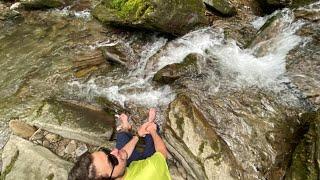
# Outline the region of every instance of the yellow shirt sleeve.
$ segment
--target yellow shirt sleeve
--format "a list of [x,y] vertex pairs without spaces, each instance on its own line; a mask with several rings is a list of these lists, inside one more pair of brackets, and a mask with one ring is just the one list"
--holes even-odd
[[137,161],[133,161],[127,169],[124,178],[126,180],[171,180],[170,174],[168,168],[165,157],[159,152],[156,152],[150,157],[146,159]]

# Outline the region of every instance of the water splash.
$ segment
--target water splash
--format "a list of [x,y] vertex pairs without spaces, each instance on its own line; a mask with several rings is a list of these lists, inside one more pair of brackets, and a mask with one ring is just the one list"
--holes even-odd
[[47,12],[52,13],[62,16],[73,17],[80,18],[87,21],[91,20],[92,18],[90,11],[90,10],[86,9],[88,10],[78,11],[70,10],[71,6],[67,6],[62,9],[54,9],[50,11]]
[[[73,91],[76,91],[78,96],[85,98],[89,101],[93,101],[95,97],[99,96],[106,97],[109,101],[115,102],[124,107],[128,103],[132,103],[148,107],[153,107],[165,105],[169,104],[175,97],[175,92],[174,94],[169,86],[164,86],[156,88],[151,85],[150,79],[145,77],[145,71],[144,71],[147,60],[161,49],[166,43],[168,39],[161,37],[153,36],[151,41],[142,47],[143,51],[139,56],[140,58],[137,67],[131,69],[126,77],[122,79],[116,79],[105,77],[101,77],[90,79],[87,83],[82,83],[77,80],[68,83],[70,87],[71,85]],[[104,42],[99,42],[89,48],[95,48],[103,46],[111,46],[116,44],[118,42],[112,43],[108,41]],[[125,42],[129,49],[131,49],[130,42]]]
[[[168,85],[158,88],[154,88],[151,83],[151,79],[155,73],[166,65],[181,62],[188,54],[193,53],[201,54],[204,58],[204,62],[199,62],[201,72],[207,75],[207,80],[202,84],[197,84],[197,88],[211,93],[215,93],[222,89],[227,90],[231,88],[245,88],[253,86],[274,90],[282,85],[280,84],[288,81],[286,74],[285,61],[287,53],[301,42],[302,38],[294,34],[297,30],[303,26],[303,21],[294,21],[293,13],[290,10],[286,9],[278,13],[282,13],[281,19],[284,23],[283,29],[273,37],[251,48],[245,49],[241,49],[237,44],[235,40],[225,40],[223,29],[209,27],[197,30],[177,39],[167,43],[167,39],[155,36],[152,41],[147,44],[143,47],[144,51],[139,56],[138,66],[131,70],[125,78],[120,80],[104,77],[100,79],[92,79],[83,85],[77,81],[71,82],[70,85],[79,89],[83,93],[83,97],[98,96],[103,96],[123,106],[128,102],[132,102],[137,104],[146,106],[167,105],[175,96]],[[254,53],[256,49],[261,47],[266,42],[268,45],[267,53],[261,57],[256,57]],[[107,45],[111,42],[100,42],[91,48]],[[156,60],[149,68],[147,65],[150,61]],[[103,79],[104,83],[96,83]]]

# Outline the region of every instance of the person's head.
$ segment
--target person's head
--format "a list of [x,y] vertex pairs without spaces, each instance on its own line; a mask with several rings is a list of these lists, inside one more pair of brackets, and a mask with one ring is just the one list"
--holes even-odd
[[125,172],[127,156],[127,153],[123,150],[114,149],[111,151],[103,148],[91,154],[87,152],[80,156],[78,160],[70,171],[68,176],[68,180],[83,180],[106,179],[110,179],[110,175],[112,175],[112,179],[123,176]]

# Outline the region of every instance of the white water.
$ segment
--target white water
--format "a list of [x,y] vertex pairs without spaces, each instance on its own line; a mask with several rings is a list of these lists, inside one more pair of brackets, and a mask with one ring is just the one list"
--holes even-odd
[[[76,80],[69,83],[73,88],[78,89],[83,97],[89,97],[102,96],[106,97],[110,100],[118,103],[123,106],[127,103],[133,103],[146,106],[148,107],[166,105],[174,99],[175,94],[168,85],[158,88],[154,88],[151,84],[151,79],[156,72],[168,64],[179,63],[190,53],[198,53],[204,56],[207,61],[212,61],[214,68],[206,66],[206,62],[200,62],[200,71],[209,75],[205,85],[211,93],[217,92],[222,88],[234,87],[239,88],[247,88],[253,86],[263,88],[276,89],[283,82],[287,82],[285,64],[285,59],[288,52],[304,40],[294,33],[304,25],[303,21],[294,21],[293,13],[286,8],[283,12],[282,20],[286,23],[284,29],[274,37],[262,43],[268,43],[268,51],[265,56],[259,57],[254,56],[254,51],[264,45],[260,43],[251,49],[241,49],[234,40],[226,40],[224,37],[223,29],[205,28],[190,33],[166,44],[167,40],[164,38],[154,38],[153,41],[145,45],[144,50],[139,60],[138,66],[129,72],[129,76],[121,80],[112,80],[106,77],[100,77],[101,79],[92,79],[86,83],[82,84]],[[162,48],[157,62],[153,64],[152,68],[145,66],[153,55],[157,53]],[[102,79],[106,82],[99,87],[96,82]],[[126,90],[137,88],[137,91],[127,93]],[[215,75],[217,70],[219,71],[219,76]],[[108,45],[109,42],[103,45]]]

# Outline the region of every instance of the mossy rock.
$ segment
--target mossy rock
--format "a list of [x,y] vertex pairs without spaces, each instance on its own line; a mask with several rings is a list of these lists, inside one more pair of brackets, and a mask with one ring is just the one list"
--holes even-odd
[[168,1],[164,0],[150,1],[152,0],[104,0],[95,7],[92,13],[97,19],[103,23],[111,25],[122,26],[126,26],[151,30],[163,32],[178,35],[186,33],[194,28],[198,26],[204,26],[208,24],[208,22],[205,16],[205,9],[204,5],[201,1],[195,0],[191,0],[186,3],[182,2],[179,0]]
[[155,81],[165,84],[170,84],[177,80],[178,79],[184,77],[190,77],[198,74],[199,72],[197,65],[197,62],[202,56],[198,54],[190,54],[180,63],[176,63],[168,65],[163,68],[156,73],[153,79]]
[[233,157],[224,141],[217,135],[215,131],[210,125],[202,113],[193,103],[187,94],[180,94],[170,105],[168,112],[167,124],[165,134],[165,138],[168,143],[169,149],[176,158],[177,156],[189,174],[191,176],[195,179],[234,179],[232,172],[237,163],[233,161]]
[[302,116],[302,120],[309,123],[309,129],[300,143],[296,148],[293,154],[292,158],[292,162],[289,170],[287,173],[286,178],[287,180],[291,179],[300,180],[315,180],[319,179],[320,175],[319,171],[320,167],[319,165],[320,157],[320,110],[316,111],[318,112],[307,113]]

